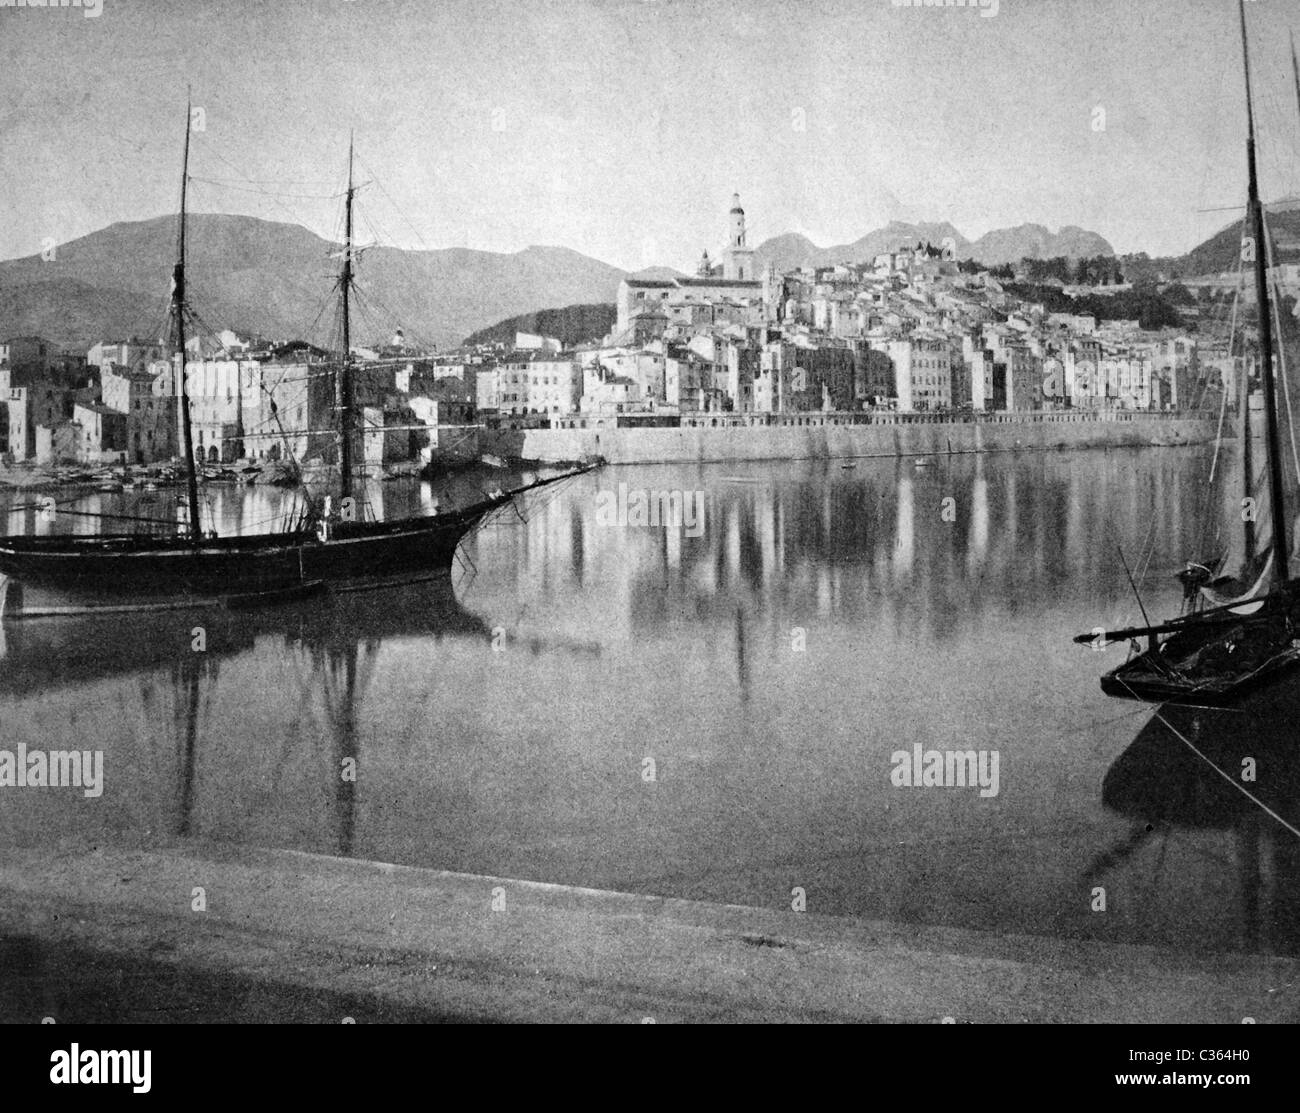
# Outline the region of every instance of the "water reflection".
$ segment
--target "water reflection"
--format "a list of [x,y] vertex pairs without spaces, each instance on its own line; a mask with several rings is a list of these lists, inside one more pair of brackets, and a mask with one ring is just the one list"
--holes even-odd
[[[174,781],[177,804],[160,826],[181,838],[194,833],[196,774],[202,746],[224,745],[229,725],[213,721],[213,700],[233,694],[222,690],[223,666],[240,657],[268,655],[286,664],[291,684],[276,690],[248,690],[255,701],[282,701],[296,728],[313,719],[320,727],[315,741],[327,758],[333,853],[351,855],[355,825],[356,771],[362,761],[360,721],[381,645],[388,639],[420,638],[436,646],[444,637],[488,641],[489,629],[457,603],[450,581],[442,579],[381,590],[337,595],[262,611],[234,612],[216,608],[117,616],[9,622],[0,626],[0,698],[37,697],[39,702],[82,699],[84,708],[96,705],[87,695],[108,681],[122,704],[133,687],[140,716],[164,745],[146,759],[137,771],[163,790]],[[253,739],[288,760],[302,733],[295,729],[278,739],[272,731],[258,730]],[[43,743],[51,748],[73,744],[69,729]],[[69,728],[77,725],[79,703],[67,703]]]
[[1102,795],[1105,806],[1135,822],[1132,829],[1096,857],[1088,873],[1101,886],[1117,879],[1134,894],[1141,893],[1149,914],[1160,918],[1167,890],[1181,887],[1175,872],[1190,855],[1204,856],[1219,867],[1213,885],[1204,891],[1205,910],[1218,924],[1220,937],[1242,950],[1300,954],[1300,759],[1295,746],[1295,724],[1300,713],[1300,680],[1291,678],[1245,698],[1238,707],[1222,709],[1167,706],[1156,712],[1106,774]]
[[[874,462],[848,473],[829,460],[753,466],[642,467],[586,477],[569,500],[533,513],[529,526],[494,539],[493,555],[534,592],[583,587],[607,561],[617,561],[628,574],[613,586],[627,611],[617,617],[623,630],[643,635],[680,616],[729,622],[738,605],[750,612],[757,597],[767,597],[759,612],[793,607],[840,620],[880,620],[884,597],[896,629],[947,641],[960,632],[959,623],[991,603],[1017,614],[1049,595],[1128,610],[1128,588],[1115,555],[1117,542],[1133,553],[1156,535],[1169,554],[1152,573],[1161,592],[1178,564],[1173,554],[1189,549],[1194,526],[1190,512],[1201,486],[1202,457],[1194,452],[1147,453],[1116,452],[1040,455],[1023,458],[947,457],[922,470],[907,460]],[[644,491],[698,489],[706,494],[706,529],[698,539],[674,529],[608,528],[592,512],[596,492],[629,479]]]
[[[922,470],[903,460],[862,461],[850,472],[828,462],[609,469],[527,500],[520,515],[502,514],[463,547],[458,581],[205,618],[206,651],[192,652],[192,618],[6,625],[0,657],[0,715],[5,745],[71,743],[105,749],[105,797],[89,802],[53,792],[6,794],[0,802],[0,841],[220,839],[503,876],[783,908],[798,884],[821,913],[1192,947],[1294,946],[1278,926],[1250,934],[1236,877],[1254,873],[1275,910],[1292,876],[1277,838],[1253,863],[1234,825],[1175,828],[1172,810],[1150,819],[1114,783],[1168,785],[1168,768],[1128,770],[1136,710],[1101,696],[1097,678],[1115,659],[1071,644],[1073,633],[1137,617],[1115,546],[1147,570],[1142,592],[1153,615],[1178,608],[1177,570],[1191,545],[1204,452],[1167,451],[941,457]],[[916,746],[999,751],[1001,794],[903,790],[890,784],[891,753]],[[612,525],[597,518],[597,494],[618,486],[706,494],[704,532]],[[224,511],[240,522],[269,512],[272,493],[232,489]],[[448,494],[395,482],[383,491],[388,514]],[[1105,917],[1090,912],[1089,890],[1100,883],[1112,894]]]

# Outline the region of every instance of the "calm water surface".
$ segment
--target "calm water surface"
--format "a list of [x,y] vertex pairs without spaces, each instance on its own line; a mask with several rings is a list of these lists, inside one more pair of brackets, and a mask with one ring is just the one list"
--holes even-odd
[[[1143,599],[1153,619],[1178,612],[1177,568],[1192,551],[1205,455],[1193,449],[938,457],[925,469],[904,460],[613,468],[533,496],[467,542],[452,582],[240,615],[6,624],[0,653],[0,747],[103,749],[106,790],[94,801],[69,788],[0,793],[0,840],[25,846],[108,841],[133,845],[216,839],[504,876],[781,908],[803,887],[810,912],[1217,950],[1300,951],[1300,843],[1191,755],[1175,730],[1231,771],[1252,755],[1262,771],[1252,791],[1296,824],[1298,775],[1292,735],[1300,700],[1293,684],[1238,712],[1187,711],[1165,716],[1100,695],[1097,677],[1125,652],[1073,646],[1074,633],[1140,619],[1116,547],[1144,570]],[[998,751],[1000,791],[895,787],[891,754],[923,748]],[[704,493],[701,534],[610,523],[597,509],[617,488]],[[292,497],[270,489],[209,488],[205,493],[221,529],[265,529]],[[388,483],[373,495],[388,516],[469,500],[473,479],[444,489]],[[83,508],[155,513],[131,493],[86,498]],[[8,516],[11,530],[48,528],[23,513]],[[191,651],[196,626],[203,625],[207,651]],[[1106,889],[1106,912],[1092,911],[1097,887]],[[65,515],[52,529],[87,529]],[[354,758],[356,784],[339,776]]]

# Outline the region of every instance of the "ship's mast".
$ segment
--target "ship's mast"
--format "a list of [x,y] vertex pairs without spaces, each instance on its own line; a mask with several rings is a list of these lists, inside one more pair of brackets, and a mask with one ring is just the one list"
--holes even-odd
[[1293,67],[1293,76],[1296,92],[1298,108],[1300,105],[1300,62],[1297,61],[1294,33],[1291,33],[1291,48]]
[[[1255,495],[1252,438],[1253,434],[1250,407],[1250,360],[1243,350],[1238,396],[1239,395],[1243,484],[1242,498],[1251,498]],[[1245,562],[1252,562],[1256,553],[1256,525],[1253,515],[1243,517]]]
[[341,485],[341,497],[346,499],[352,495],[353,477],[353,447],[354,405],[352,375],[350,356],[350,296],[352,280],[353,221],[353,141],[350,135],[345,215],[345,242],[340,283],[342,302],[342,363],[335,381],[335,402],[339,417],[339,438]]
[[1284,585],[1289,579],[1286,514],[1283,499],[1280,441],[1274,374],[1274,349],[1272,316],[1269,298],[1264,213],[1259,191],[1256,152],[1256,137],[1251,85],[1249,53],[1244,0],[1239,0],[1248,122],[1247,154],[1249,183],[1248,212],[1254,244],[1254,259],[1261,358],[1261,377],[1267,423],[1270,497],[1276,578]]
[[175,350],[178,357],[178,393],[181,413],[182,449],[186,465],[187,489],[191,539],[197,544],[202,536],[199,509],[196,466],[194,456],[190,407],[186,381],[185,352],[185,255],[188,170],[192,108],[187,94],[186,126],[184,147],[178,234],[178,257],[174,268],[171,309],[173,320]]

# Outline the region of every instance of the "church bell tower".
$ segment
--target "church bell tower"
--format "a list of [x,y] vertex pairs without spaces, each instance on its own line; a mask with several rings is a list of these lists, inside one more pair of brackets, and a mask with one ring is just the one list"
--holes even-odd
[[730,213],[730,230],[728,244],[723,256],[724,278],[733,281],[755,281],[753,251],[746,243],[745,215],[738,193],[733,195],[733,201]]

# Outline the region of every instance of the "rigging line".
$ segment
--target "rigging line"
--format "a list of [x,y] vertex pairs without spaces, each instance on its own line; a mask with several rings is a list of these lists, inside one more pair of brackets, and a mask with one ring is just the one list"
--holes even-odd
[[[244,182],[269,185],[288,184],[326,188],[335,184],[331,179],[297,179],[287,178],[265,179],[254,179],[243,176],[234,178],[213,178],[208,180],[219,183],[234,182]],[[191,175],[192,180],[196,177]]]
[[[1202,494],[1201,531],[1202,545],[1206,544],[1212,533],[1216,540],[1220,536],[1222,523],[1206,511],[1212,495],[1214,477],[1217,472],[1217,464],[1223,448],[1222,432],[1225,419],[1228,400],[1228,390],[1224,382],[1222,394],[1220,419],[1209,476],[1209,483]],[[1237,348],[1238,318],[1245,279],[1244,260],[1238,252],[1237,265],[1237,285],[1234,291],[1229,316],[1229,337],[1227,357],[1231,362],[1233,382],[1237,376]],[[1249,409],[1247,392],[1246,414],[1244,427],[1249,436]],[[1246,361],[1243,353],[1241,374],[1246,376]],[[1246,218],[1243,217],[1241,236],[1246,234]]]
[[1152,514],[1147,536],[1139,553],[1146,553],[1138,579],[1138,586],[1144,585],[1155,553],[1156,545],[1155,535],[1156,529],[1156,515]]
[[[1237,316],[1244,279],[1244,262],[1239,251],[1237,263],[1237,288],[1234,294],[1231,310],[1228,356],[1233,362],[1234,378],[1236,367],[1234,350],[1237,327]],[[1222,415],[1210,472],[1210,481],[1213,482],[1221,445],[1222,423]],[[1226,411],[1227,393],[1226,386],[1223,392],[1222,409]],[[1243,235],[1245,223],[1243,218]]]
[[143,334],[145,338],[150,339],[162,336],[170,313],[170,295],[163,294],[159,297],[156,309],[151,313],[147,310],[142,310],[137,316],[131,327],[128,337],[140,337],[139,326],[142,321],[147,320],[157,323],[157,327],[148,332]]
[[[1286,346],[1282,331],[1282,316],[1280,312],[1276,315],[1276,326],[1278,345],[1279,374],[1282,382],[1282,391],[1286,405],[1289,430],[1289,436],[1296,476],[1300,478],[1300,452],[1297,448],[1296,435],[1286,368]],[[1272,242],[1273,238],[1268,228],[1268,220],[1266,212],[1264,216],[1266,254],[1269,268],[1273,271],[1274,298],[1281,307],[1281,291],[1276,276],[1276,261]]]
[[[1222,525],[1217,516],[1210,513],[1210,502],[1214,495],[1214,485],[1218,462],[1223,450],[1223,431],[1226,418],[1229,392],[1226,383],[1221,381],[1221,404],[1214,448],[1207,483],[1198,496],[1198,518],[1201,522],[1200,543],[1202,549],[1208,549],[1212,538],[1217,542]],[[1228,350],[1228,358],[1231,363],[1234,383],[1236,378],[1236,368],[1235,341],[1237,329],[1237,317],[1244,280],[1244,261],[1238,251],[1236,272],[1237,276],[1237,285],[1231,305]],[[1245,236],[1245,218],[1243,218],[1241,235]]]
[[368,212],[362,210],[359,214],[361,219],[369,230],[374,238],[376,246],[386,243],[393,243],[395,238],[382,231]]
[[425,251],[431,250],[426,243],[413,223],[385,187],[381,178],[364,159],[358,156],[358,160],[371,176],[374,183],[415,235],[417,240]]
[[[1256,797],[1233,777],[1221,769],[1202,752],[1161,714],[1161,709],[1153,711],[1154,716],[1196,755],[1204,761],[1212,770],[1249,799],[1294,835],[1300,838],[1300,829],[1298,829]],[[1133,690],[1126,681],[1120,680],[1132,692]]]
[[1151,626],[1151,619],[1147,618],[1147,609],[1141,601],[1141,594],[1138,589],[1138,585],[1134,579],[1134,573],[1128,571],[1128,563],[1125,559],[1125,551],[1118,544],[1115,549],[1119,555],[1119,562],[1125,566],[1125,574],[1128,578],[1128,586],[1134,590],[1134,598],[1138,599],[1138,609],[1141,613],[1141,620]]
[[[303,227],[310,227],[309,223],[302,219],[301,215],[294,213],[288,208],[279,202],[273,194],[262,192],[262,196],[274,203],[297,224]],[[216,147],[205,143],[204,148],[212,155],[242,177],[240,169],[222,155]]]
[[191,175],[190,181],[213,185],[220,188],[260,194],[265,197],[278,199],[319,200],[333,200],[343,195],[341,193],[323,194],[298,194],[277,192],[273,193],[254,187],[241,186],[201,177]]
[[[164,525],[177,526],[178,523],[173,520],[112,513],[107,512],[78,511],[67,509],[59,509],[56,514],[68,516],[143,522],[155,525]],[[42,510],[41,506],[37,504],[30,504],[26,506],[19,506],[11,508],[9,514],[27,510]]]
[[[372,303],[383,312],[387,314],[390,319],[400,326],[404,326],[404,331],[409,327],[407,318],[394,311],[370,292],[363,294],[358,289],[358,295],[362,300]],[[422,335],[418,329],[410,329],[412,338],[420,345],[427,349],[436,350],[437,346],[429,337]]]

